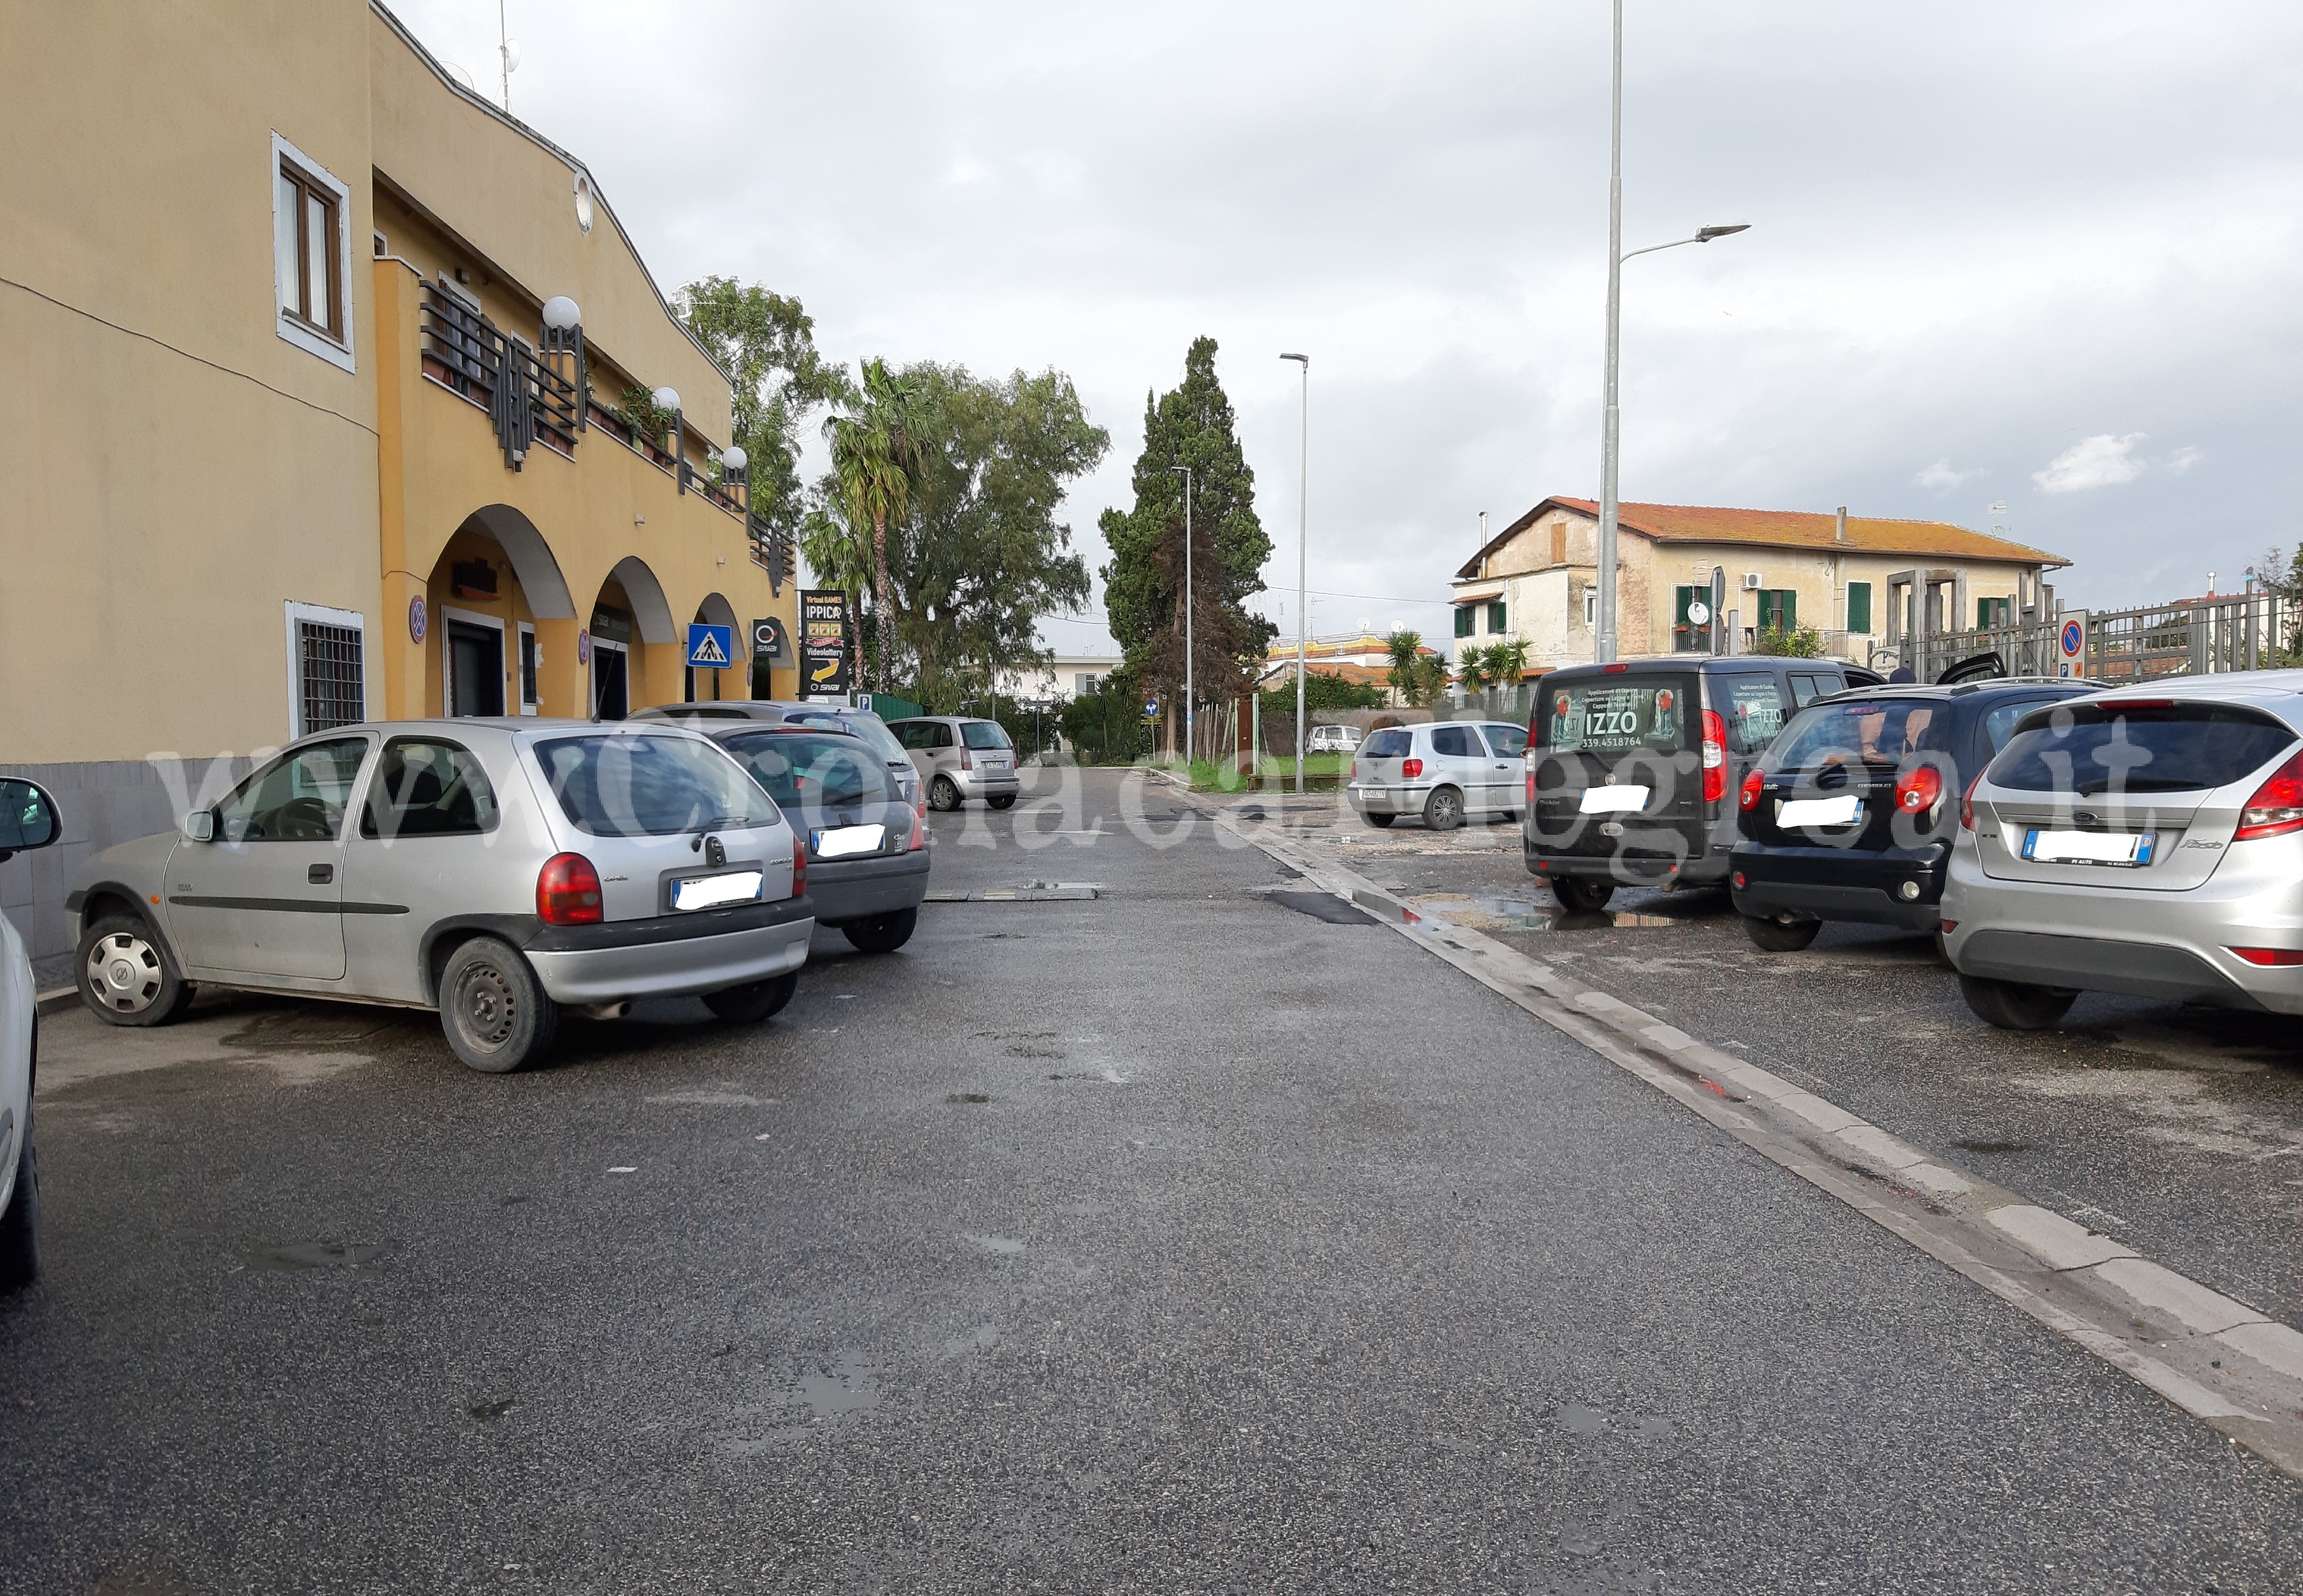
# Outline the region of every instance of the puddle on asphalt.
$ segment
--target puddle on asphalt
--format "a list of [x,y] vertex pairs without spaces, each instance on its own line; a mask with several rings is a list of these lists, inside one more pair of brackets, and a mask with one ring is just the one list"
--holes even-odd
[[1016,1255],[1024,1252],[1025,1246],[1023,1240],[991,1235],[960,1232],[960,1238],[988,1252],[1003,1255]]
[[957,1093],[948,1094],[945,1101],[948,1104],[983,1104],[992,1101],[988,1094],[980,1093]]
[[245,1268],[258,1272],[295,1272],[316,1270],[359,1270],[371,1266],[394,1246],[395,1243],[361,1244],[316,1241],[269,1245],[250,1249],[244,1256]]

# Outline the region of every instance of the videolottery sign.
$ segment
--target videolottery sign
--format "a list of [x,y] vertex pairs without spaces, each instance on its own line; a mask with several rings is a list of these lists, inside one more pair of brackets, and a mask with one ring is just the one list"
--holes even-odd
[[800,658],[802,697],[843,695],[851,691],[848,612],[844,590],[802,590],[799,595],[801,638]]

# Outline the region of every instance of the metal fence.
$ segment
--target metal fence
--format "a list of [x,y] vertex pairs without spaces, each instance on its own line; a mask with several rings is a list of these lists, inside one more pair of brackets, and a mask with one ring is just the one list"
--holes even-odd
[[[2296,663],[2303,606],[2268,592],[2255,592],[2116,611],[2067,610],[2049,620],[2018,620],[2007,625],[1910,637],[1872,649],[1869,663],[1877,668],[1910,667],[1920,680],[1934,680],[1953,663],[1984,653],[1997,653],[2012,675],[2060,676],[2068,662],[2074,674],[2108,682],[2276,668]],[[2076,655],[2064,653],[2064,630],[2079,628]]]

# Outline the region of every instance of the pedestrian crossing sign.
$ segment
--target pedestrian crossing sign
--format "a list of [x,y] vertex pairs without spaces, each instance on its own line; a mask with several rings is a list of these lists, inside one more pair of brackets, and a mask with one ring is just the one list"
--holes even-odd
[[687,664],[693,668],[724,669],[730,664],[733,649],[733,629],[732,626],[696,623],[688,627]]

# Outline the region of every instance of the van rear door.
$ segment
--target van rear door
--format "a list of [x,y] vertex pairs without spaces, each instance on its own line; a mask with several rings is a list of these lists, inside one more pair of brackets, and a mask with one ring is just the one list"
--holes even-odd
[[1555,673],[1540,692],[1531,731],[1530,767],[1536,785],[1526,832],[1535,853],[1572,857],[1619,858],[1633,870],[1680,864],[1702,853],[1707,820],[1702,767],[1700,684],[1695,672],[1634,666],[1578,674]]

